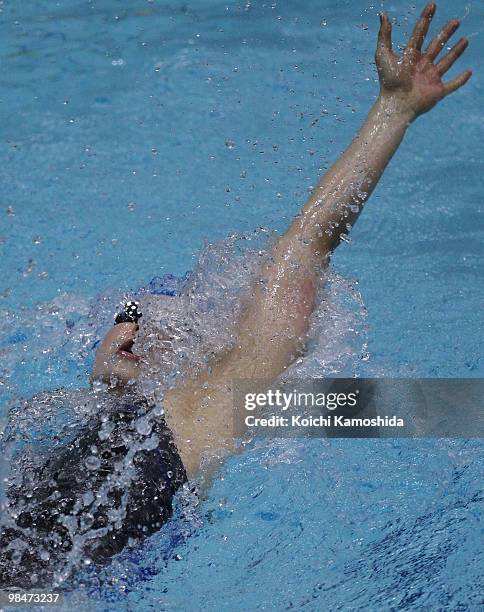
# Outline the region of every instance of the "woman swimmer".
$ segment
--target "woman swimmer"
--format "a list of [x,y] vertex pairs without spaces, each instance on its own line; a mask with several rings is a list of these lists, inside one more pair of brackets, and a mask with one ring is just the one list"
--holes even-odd
[[[422,12],[402,54],[398,56],[392,48],[390,19],[382,13],[375,58],[380,82],[380,93],[365,122],[344,154],[325,174],[288,230],[273,246],[270,259],[263,265],[236,328],[236,342],[204,371],[192,376],[187,376],[164,396],[164,417],[156,417],[151,446],[141,443],[135,420],[150,410],[149,403],[136,392],[136,381],[142,375],[146,358],[131,351],[139,328],[137,304],[129,303],[98,348],[91,381],[102,381],[115,401],[116,409],[102,418],[110,423],[110,435],[100,442],[96,427],[105,427],[101,422],[90,423],[83,433],[40,470],[39,481],[49,484],[38,489],[34,497],[17,517],[17,525],[32,533],[55,533],[46,555],[40,559],[27,549],[1,582],[5,584],[28,584],[33,568],[49,566],[48,558],[71,548],[72,518],[81,523],[87,513],[75,501],[83,491],[96,491],[101,502],[86,501],[90,525],[100,537],[83,543],[83,553],[94,560],[102,561],[159,528],[171,513],[171,498],[181,485],[198,474],[208,460],[218,461],[233,450],[231,380],[245,378],[276,378],[303,352],[311,314],[314,308],[319,278],[333,251],[354,223],[412,122],[467,82],[472,73],[468,69],[449,82],[443,82],[442,78],[468,46],[464,37],[439,59],[440,52],[460,25],[457,20],[449,21],[423,52],[422,46],[437,7],[430,2]],[[127,490],[109,490],[106,495],[103,488],[130,454],[136,473]],[[125,502],[115,529],[106,527],[108,514],[124,494]],[[2,532],[2,548],[7,556],[19,531],[13,525]],[[86,461],[94,443],[99,463],[94,470],[78,470]],[[10,498],[18,501],[22,491],[11,491]],[[73,478],[73,474],[80,471],[83,477]]]
[[[459,20],[450,20],[423,52],[423,43],[436,10],[436,4],[431,2],[424,9],[401,55],[397,55],[392,48],[390,19],[382,13],[375,58],[380,82],[380,93],[366,120],[347,150],[322,178],[309,199],[287,231],[273,247],[270,262],[266,263],[251,291],[250,299],[237,326],[235,346],[211,364],[210,368],[193,378],[187,378],[166,394],[164,401],[167,419],[189,477],[197,474],[203,457],[216,455],[220,449],[232,449],[230,380],[253,377],[270,379],[278,376],[302,353],[322,268],[328,265],[330,255],[354,223],[412,122],[467,82],[472,73],[468,69],[449,82],[443,82],[442,78],[468,46],[468,41],[463,37],[439,60],[440,53],[459,26]],[[134,345],[138,325],[127,322],[112,328],[99,348],[92,377],[110,384],[115,379],[114,389],[137,378],[144,368],[138,356],[122,349]]]

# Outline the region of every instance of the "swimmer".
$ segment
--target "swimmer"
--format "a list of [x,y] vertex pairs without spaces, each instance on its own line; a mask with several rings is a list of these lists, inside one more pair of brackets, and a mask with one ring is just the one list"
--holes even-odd
[[[442,51],[459,26],[459,20],[450,20],[424,50],[424,42],[436,9],[434,2],[424,8],[401,55],[392,48],[392,25],[387,15],[381,14],[375,59],[380,83],[380,92],[363,125],[345,152],[320,180],[309,199],[284,235],[278,239],[252,286],[235,328],[233,345],[214,358],[204,371],[186,376],[164,394],[164,414],[155,417],[154,436],[132,456],[134,446],[125,441],[139,441],[138,420],[151,409],[149,401],[140,394],[136,381],[142,378],[147,358],[142,354],[135,354],[141,314],[136,303],[128,303],[98,348],[91,379],[94,384],[104,384],[117,407],[102,416],[40,470],[39,482],[49,482],[37,495],[37,509],[18,517],[30,531],[55,532],[57,540],[40,560],[26,550],[2,584],[27,583],[34,568],[49,566],[48,557],[61,547],[70,551],[75,544],[64,541],[69,531],[67,522],[81,512],[75,501],[83,491],[102,490],[103,484],[113,476],[120,462],[131,460],[137,475],[127,488],[116,492],[127,499],[115,529],[106,528],[111,498],[96,506],[90,498],[84,502],[92,508],[90,519],[99,537],[89,540],[82,552],[97,563],[105,561],[128,545],[137,543],[160,527],[170,515],[173,496],[182,485],[198,476],[211,462],[218,463],[235,450],[232,426],[232,380],[255,378],[276,379],[305,351],[310,317],[316,305],[316,294],[321,276],[334,250],[353,226],[386,167],[413,121],[465,84],[472,74],[469,69],[447,82],[443,78],[467,47],[468,41],[463,37],[448,51]],[[18,533],[13,525],[2,532],[2,547],[8,554]],[[110,435],[99,441],[98,430],[104,426],[101,422],[110,424]],[[95,444],[99,464],[89,467],[89,454]],[[13,491],[10,498],[19,500],[23,492]],[[160,335],[169,335],[168,330],[160,330]]]

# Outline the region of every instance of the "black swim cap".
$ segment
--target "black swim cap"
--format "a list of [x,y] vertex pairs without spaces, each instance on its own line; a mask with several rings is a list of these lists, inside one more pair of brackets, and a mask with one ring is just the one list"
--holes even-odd
[[137,323],[140,318],[141,318],[142,314],[138,307],[139,307],[139,303],[134,301],[128,301],[125,305],[122,311],[116,315],[115,320],[115,325],[121,323],[128,322],[132,322]]

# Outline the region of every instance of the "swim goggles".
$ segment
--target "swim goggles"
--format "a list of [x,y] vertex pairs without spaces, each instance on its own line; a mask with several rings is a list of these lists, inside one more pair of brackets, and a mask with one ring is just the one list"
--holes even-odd
[[115,325],[121,323],[130,322],[137,323],[140,318],[142,317],[142,313],[139,309],[139,303],[135,301],[128,301],[124,306],[122,311],[117,314],[115,318]]

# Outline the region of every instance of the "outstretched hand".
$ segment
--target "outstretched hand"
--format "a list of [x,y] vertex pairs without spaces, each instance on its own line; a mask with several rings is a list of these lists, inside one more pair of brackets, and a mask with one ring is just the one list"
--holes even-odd
[[381,86],[381,96],[393,98],[402,110],[409,113],[410,120],[428,111],[439,101],[465,84],[472,74],[472,70],[466,70],[450,82],[443,82],[442,78],[469,45],[467,39],[461,38],[446,55],[437,61],[439,53],[460,25],[458,20],[452,20],[445,25],[437,36],[431,41],[426,50],[422,51],[423,44],[436,9],[436,4],[432,2],[425,7],[401,56],[393,52],[391,39],[392,27],[389,19],[386,14],[380,13],[381,24],[375,58]]

